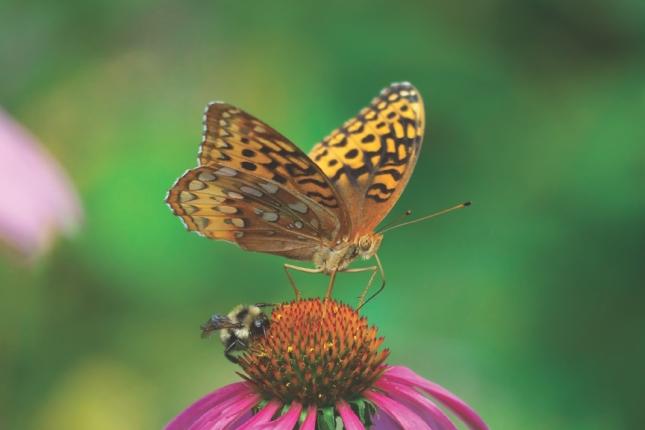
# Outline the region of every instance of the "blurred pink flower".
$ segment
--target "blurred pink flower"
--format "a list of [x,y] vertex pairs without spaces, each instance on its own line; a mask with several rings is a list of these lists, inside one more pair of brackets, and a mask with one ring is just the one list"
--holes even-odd
[[[487,426],[472,408],[459,398],[444,388],[421,377],[406,367],[398,366],[387,366],[386,370],[373,387],[363,392],[362,396],[369,401],[377,408],[372,417],[372,429],[377,430],[403,429],[426,430],[457,430],[457,427],[436,403],[440,403],[454,413],[472,430],[488,430]],[[278,400],[270,400],[254,415],[253,410],[263,401],[250,382],[239,382],[228,385],[209,394],[191,405],[166,426],[166,430],[265,429],[294,430],[302,415],[304,421],[300,422],[300,430],[315,430],[319,411],[315,406],[305,408],[299,403],[294,401],[287,407]],[[335,408],[343,423],[346,430],[357,430],[367,428],[347,401],[342,400],[336,403]]]
[[0,244],[5,244],[30,260],[46,251],[57,233],[70,234],[81,220],[82,212],[77,195],[68,178],[58,164],[31,134],[0,109]]

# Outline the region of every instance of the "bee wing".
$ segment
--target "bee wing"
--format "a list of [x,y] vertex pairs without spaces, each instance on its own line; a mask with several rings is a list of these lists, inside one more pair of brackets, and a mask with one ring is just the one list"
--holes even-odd
[[230,328],[241,328],[243,327],[241,323],[232,321],[228,316],[215,314],[207,321],[201,326],[202,334],[203,338],[207,337],[214,331]]

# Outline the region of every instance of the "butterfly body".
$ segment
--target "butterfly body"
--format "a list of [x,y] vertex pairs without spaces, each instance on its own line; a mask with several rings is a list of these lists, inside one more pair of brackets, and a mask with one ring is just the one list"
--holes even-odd
[[352,262],[359,258],[367,260],[373,257],[377,252],[381,242],[382,236],[378,234],[368,234],[357,238],[354,242],[346,241],[341,241],[334,246],[321,246],[314,254],[312,260],[316,267],[326,274],[345,270]]
[[[207,105],[204,122],[204,134],[198,157],[199,166],[186,172],[171,188],[166,199],[174,214],[181,218],[187,229],[209,238],[233,242],[245,250],[274,254],[296,260],[313,262],[315,269],[298,268],[287,264],[285,268],[331,275],[329,294],[336,272],[372,270],[371,282],[378,267],[352,269],[348,266],[358,258],[375,258],[383,278],[383,271],[376,253],[383,237],[374,230],[395,204],[410,178],[419,155],[423,138],[425,117],[421,96],[411,84],[403,82],[387,86],[369,105],[316,145],[308,156],[288,139],[265,123],[236,107],[226,103],[217,102]],[[298,294],[295,284],[289,274],[292,285]]]

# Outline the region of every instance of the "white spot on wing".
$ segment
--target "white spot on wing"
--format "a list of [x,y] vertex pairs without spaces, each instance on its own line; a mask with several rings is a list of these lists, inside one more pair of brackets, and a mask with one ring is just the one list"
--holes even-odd
[[207,218],[197,216],[199,217],[193,217],[193,220],[196,225],[200,230],[205,230],[209,223],[209,221]]
[[275,194],[278,190],[280,188],[276,185],[271,183],[260,183],[259,185],[267,192],[271,194]]
[[188,189],[192,191],[202,190],[202,189],[206,188],[206,186],[203,182],[196,180],[194,180],[190,182],[188,186]]
[[246,186],[241,186],[240,189],[243,193],[249,194],[256,197],[260,197],[264,194],[260,191],[252,187]]
[[303,214],[307,213],[308,209],[308,208],[302,201],[298,201],[297,203],[288,204],[288,205],[291,209],[295,211]]
[[273,222],[277,221],[279,217],[277,213],[275,212],[265,212],[263,213],[262,214],[262,218],[266,221]]
[[221,206],[216,206],[216,209],[219,211],[223,213],[230,214],[234,214],[238,212],[238,209],[234,207],[225,205],[219,205]]
[[238,172],[235,170],[231,168],[227,167],[222,167],[215,172],[217,174],[219,174],[225,176],[230,176],[228,177],[236,176]]
[[203,171],[198,174],[198,178],[202,181],[204,181],[208,182],[213,181],[217,179],[215,175],[210,172],[206,171]]
[[188,202],[193,200],[197,198],[196,195],[187,191],[181,191],[179,195],[179,201],[182,203]]
[[231,222],[235,227],[241,228],[245,227],[245,221],[241,218],[233,218],[232,217]]

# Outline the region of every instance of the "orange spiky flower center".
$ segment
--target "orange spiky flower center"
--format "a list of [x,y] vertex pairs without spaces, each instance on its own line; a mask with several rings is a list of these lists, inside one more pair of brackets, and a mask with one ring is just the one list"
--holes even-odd
[[332,300],[308,299],[282,304],[274,308],[271,317],[271,324],[265,336],[260,336],[240,358],[239,363],[246,375],[240,375],[250,381],[266,399],[278,399],[286,403],[297,401],[305,405],[330,406],[341,400],[351,401],[377,381],[384,369],[383,363],[389,354],[389,349],[379,350],[384,338],[377,336],[377,328],[369,326],[367,320],[350,307]]

